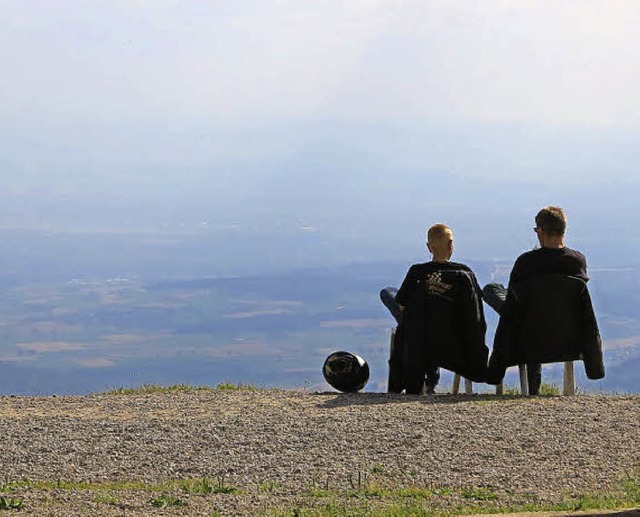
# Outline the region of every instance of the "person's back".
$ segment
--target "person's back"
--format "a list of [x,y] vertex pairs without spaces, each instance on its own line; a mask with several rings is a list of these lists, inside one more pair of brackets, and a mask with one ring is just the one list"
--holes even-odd
[[486,327],[478,283],[474,274],[467,265],[456,263],[439,263],[434,261],[412,266],[397,298],[406,304],[403,321],[408,385],[418,383],[425,369],[443,367],[474,381],[481,382],[485,381],[488,350],[484,342]]
[[435,373],[440,365],[478,381],[485,379],[488,351],[484,343],[486,327],[478,283],[471,269],[466,265],[449,261],[453,252],[453,232],[444,225],[434,225],[428,232],[428,247],[433,256],[433,260],[411,266],[400,288],[395,295],[395,301],[402,310],[400,329],[402,357],[395,359],[403,362],[404,382],[407,393],[419,393],[427,376],[427,390],[432,391],[440,375]]
[[[539,211],[535,219],[536,224],[535,231],[541,248],[525,252],[517,258],[511,271],[508,290],[496,284],[488,284],[483,290],[484,300],[500,314],[500,319],[494,342],[494,346],[489,365],[490,382],[496,384],[502,380],[507,359],[513,352],[508,349],[520,346],[516,343],[517,337],[513,327],[522,325],[523,312],[527,309],[522,306],[522,302],[516,310],[516,300],[520,298],[527,299],[529,304],[538,304],[534,307],[529,307],[528,325],[540,311],[538,306],[550,303],[550,299],[541,299],[541,294],[532,299],[531,292],[537,283],[544,283],[549,276],[558,275],[577,279],[586,284],[588,279],[586,259],[581,252],[565,247],[564,240],[567,220],[564,211],[558,207],[548,206]],[[541,366],[539,362],[527,362],[530,395],[539,393],[541,381]],[[598,334],[597,325],[594,317],[588,320],[589,332]],[[563,312],[567,318],[571,318],[572,310],[566,307]],[[538,326],[546,328],[546,322],[539,316]],[[530,347],[534,334],[529,332],[527,341]],[[569,339],[565,347],[571,348]]]
[[510,276],[509,285],[512,286],[527,278],[541,275],[552,274],[562,274],[575,277],[587,282],[589,278],[587,274],[587,266],[585,256],[580,252],[563,246],[561,247],[542,247],[526,252],[519,256],[515,263]]

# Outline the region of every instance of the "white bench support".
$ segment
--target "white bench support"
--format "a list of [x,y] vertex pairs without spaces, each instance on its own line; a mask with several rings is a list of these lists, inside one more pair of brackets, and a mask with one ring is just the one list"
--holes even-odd
[[518,366],[519,371],[520,385],[521,395],[525,396],[529,396],[528,375],[525,363]]
[[[564,361],[563,388],[563,396],[572,396],[576,393],[574,369],[574,365],[573,361]],[[529,395],[526,365],[522,364],[519,367],[521,390],[521,394],[525,396]]]
[[465,394],[469,395],[472,394],[473,394],[473,383],[471,380],[465,379]]
[[563,395],[568,396],[573,396],[576,392],[574,372],[574,365],[573,361],[568,361],[564,363],[563,390]]
[[454,377],[451,394],[456,395],[459,393],[460,383],[461,378],[459,374],[455,374]]
[[[564,365],[563,396],[569,396],[575,395],[576,391],[573,361],[566,361]],[[519,370],[519,374],[521,395],[525,396],[529,396],[528,379],[526,365],[522,364],[518,366]],[[455,395],[459,394],[461,377],[459,374],[455,374],[452,386],[451,394]],[[465,378],[465,394],[473,394],[472,382]],[[496,395],[503,395],[504,391],[503,384],[496,385]]]
[[[454,376],[452,387],[451,394],[455,395],[459,394],[461,377],[457,372]],[[470,380],[465,378],[465,394],[469,395],[473,394],[473,382]],[[503,384],[496,385],[496,395],[503,395]]]
[[[451,393],[455,395],[459,394],[461,377],[459,374],[455,374],[452,387],[452,391]],[[473,382],[465,378],[465,394],[469,395],[473,393]]]

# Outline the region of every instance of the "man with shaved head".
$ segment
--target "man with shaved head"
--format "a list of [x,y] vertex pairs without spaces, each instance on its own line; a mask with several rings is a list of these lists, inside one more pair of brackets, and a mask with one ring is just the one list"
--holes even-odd
[[[398,356],[390,359],[390,369],[393,362],[402,364],[403,380],[402,385],[408,394],[420,393],[424,387],[428,394],[434,393],[440,376],[438,367],[442,366],[477,381],[484,380],[488,354],[484,341],[486,327],[481,299],[481,291],[473,271],[467,265],[450,261],[454,250],[454,232],[444,224],[435,224],[427,231],[427,247],[432,256],[432,260],[411,266],[399,290],[389,286],[382,290],[380,296],[382,301],[396,319],[401,336]],[[398,387],[390,387],[390,391],[398,391]]]

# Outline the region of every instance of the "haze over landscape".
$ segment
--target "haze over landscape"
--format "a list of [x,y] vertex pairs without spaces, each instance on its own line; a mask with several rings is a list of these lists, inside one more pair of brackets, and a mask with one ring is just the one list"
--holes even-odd
[[[319,367],[332,350],[347,349],[364,354],[373,368],[369,390],[385,390],[387,341],[392,321],[377,300],[379,287],[400,282],[410,263],[426,259],[424,232],[434,222],[447,222],[456,232],[456,260],[472,264],[481,283],[506,280],[514,258],[534,245],[533,218],[540,206],[562,205],[570,218],[566,244],[586,253],[592,278],[590,286],[605,342],[608,373],[602,384],[580,380],[583,389],[640,392],[636,373],[640,349],[639,276],[640,118],[639,7],[634,1],[495,2],[294,1],[200,2],[126,0],[107,2],[0,0],[0,243],[0,393],[82,393],[145,383],[216,384],[223,381],[325,389]],[[491,340],[495,319],[488,311]]]

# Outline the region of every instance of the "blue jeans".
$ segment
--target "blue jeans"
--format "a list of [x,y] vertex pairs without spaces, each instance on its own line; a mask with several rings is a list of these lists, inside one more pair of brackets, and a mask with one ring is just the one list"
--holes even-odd
[[[398,289],[394,287],[385,287],[380,292],[380,297],[382,302],[392,315],[399,325],[402,320],[402,311],[395,298],[398,291]],[[438,367],[432,368],[426,371],[425,376],[426,377],[425,381],[428,392],[433,390],[438,383],[440,378],[440,371]]]
[[[485,286],[482,290],[483,300],[500,315],[504,306],[506,299],[508,290],[502,284],[490,283]],[[542,367],[541,363],[526,363],[529,391],[529,395],[538,395],[540,390]]]

